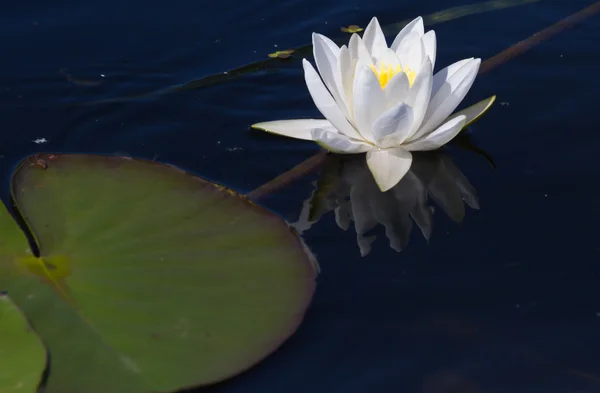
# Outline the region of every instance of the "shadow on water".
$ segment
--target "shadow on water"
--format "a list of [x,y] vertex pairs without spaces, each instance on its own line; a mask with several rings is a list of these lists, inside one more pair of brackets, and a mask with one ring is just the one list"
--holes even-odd
[[[447,149],[427,152],[413,152],[413,162],[408,172],[400,182],[386,193],[380,191],[366,163],[364,155],[326,155],[319,164],[322,168],[320,176],[314,183],[314,189],[309,198],[305,200],[298,220],[292,224],[300,234],[308,230],[326,214],[333,212],[337,226],[343,231],[347,231],[353,222],[360,253],[363,257],[370,253],[376,235],[368,235],[378,224],[383,225],[391,248],[396,251],[401,251],[408,245],[414,221],[426,240],[430,239],[433,228],[433,216],[435,209],[430,203],[431,199],[443,212],[456,223],[461,223],[465,216],[465,202],[471,209],[479,209],[479,202],[476,191],[454,162]],[[483,157],[493,169],[497,169],[493,159],[489,154],[473,143],[470,132],[461,132],[450,144]]]
[[383,226],[391,248],[396,251],[402,251],[408,244],[413,226],[413,220],[427,241],[432,234],[434,209],[429,202],[433,200],[445,214],[457,223],[461,223],[465,215],[465,203],[473,209],[479,209],[479,203],[476,191],[454,162],[449,154],[443,151],[413,153],[413,161],[409,171],[395,187],[385,193],[380,191],[367,165],[363,155],[357,156],[329,156],[321,175],[310,198],[306,200],[298,221],[292,225],[301,233],[307,230],[326,214],[333,211],[338,228],[347,231],[353,221],[357,242],[362,256],[368,255],[376,236],[368,234],[379,224]]

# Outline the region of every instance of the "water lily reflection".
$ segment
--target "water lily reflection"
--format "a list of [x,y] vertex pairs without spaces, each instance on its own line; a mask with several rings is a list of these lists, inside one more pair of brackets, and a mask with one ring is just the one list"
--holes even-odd
[[398,184],[386,192],[381,192],[364,160],[356,156],[346,156],[332,155],[328,157],[325,167],[313,193],[305,202],[298,221],[292,225],[300,232],[304,232],[327,213],[333,211],[337,225],[343,230],[348,230],[353,220],[361,255],[366,256],[371,250],[375,235],[368,234],[379,224],[383,225],[391,248],[399,252],[407,246],[414,221],[427,241],[432,234],[432,221],[434,210],[430,200],[434,201],[453,221],[460,223],[465,215],[465,203],[473,209],[479,209],[478,197],[475,190],[447,153],[440,151],[415,153],[411,168]]

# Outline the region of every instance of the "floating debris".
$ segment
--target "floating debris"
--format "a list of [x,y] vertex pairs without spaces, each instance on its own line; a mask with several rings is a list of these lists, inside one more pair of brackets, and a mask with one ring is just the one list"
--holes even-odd
[[48,162],[53,160],[57,157],[53,154],[49,155],[43,155],[38,153],[33,156],[29,158],[31,168],[32,167],[38,167],[44,169],[44,170],[48,168]]
[[342,32],[351,33],[351,34],[360,32],[364,30],[364,29],[357,25],[351,25],[347,27],[342,27],[341,30]]
[[295,51],[296,50],[291,49],[287,49],[289,50],[278,51],[268,54],[268,57],[271,58],[275,58],[286,59],[290,57]]
[[[93,80],[88,80],[71,77],[73,76],[67,72],[67,69],[63,68],[58,71],[58,72],[65,77],[67,81],[71,82],[73,84],[84,87],[91,87],[100,85],[103,81]],[[105,75],[101,74],[102,77],[105,77]]]

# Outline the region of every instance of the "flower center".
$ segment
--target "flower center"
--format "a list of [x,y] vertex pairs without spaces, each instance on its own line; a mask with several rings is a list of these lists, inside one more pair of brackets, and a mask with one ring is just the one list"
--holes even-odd
[[404,70],[400,65],[392,66],[389,64],[381,62],[378,67],[372,64],[370,67],[378,79],[379,82],[382,89],[386,89],[385,88],[394,75],[401,73],[405,73],[408,78],[409,86],[413,87],[412,86],[416,77],[416,73],[408,67]]

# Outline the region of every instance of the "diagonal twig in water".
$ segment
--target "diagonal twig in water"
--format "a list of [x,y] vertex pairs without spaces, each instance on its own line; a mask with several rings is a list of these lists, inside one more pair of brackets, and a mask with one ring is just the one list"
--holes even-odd
[[600,11],[600,0],[576,13],[571,15],[548,27],[536,33],[528,38],[517,43],[505,50],[488,59],[481,65],[479,73],[484,73],[489,71],[532,48],[536,45],[549,38],[584,21]]
[[[480,65],[479,74],[488,72],[511,59],[525,52],[543,41],[548,39],[557,34],[582,22],[594,15],[600,12],[600,0],[591,5],[574,14],[573,14],[517,43],[486,60]],[[324,161],[327,155],[326,151],[322,150],[296,166],[246,194],[248,198],[256,200],[317,169]]]
[[[224,72],[207,76],[178,85],[172,86],[146,93],[130,96],[105,99],[84,103],[77,105],[92,105],[132,101],[138,99],[154,98],[167,94],[203,88],[219,83],[223,83],[238,77],[263,70],[270,69],[275,70],[282,66],[282,61],[289,62],[312,54],[312,44],[293,48],[293,56],[284,60],[273,58],[261,60]],[[427,15],[423,17],[425,25],[433,25],[446,22],[468,16],[504,9],[539,2],[545,0],[490,0],[485,2],[465,5],[450,8]],[[400,22],[384,26],[383,30],[386,35],[393,35],[399,32],[412,19],[408,19]],[[346,37],[339,37],[333,41],[341,42]]]

